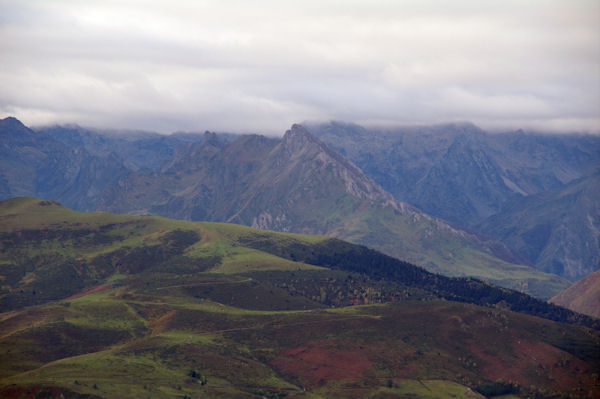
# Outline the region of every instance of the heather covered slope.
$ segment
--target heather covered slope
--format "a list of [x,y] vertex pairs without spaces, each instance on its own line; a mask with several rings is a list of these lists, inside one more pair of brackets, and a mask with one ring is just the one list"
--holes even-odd
[[0,397],[88,397],[227,398],[262,397],[333,398],[392,397],[480,397],[476,392],[515,392],[518,396],[549,395],[584,397],[597,394],[598,332],[587,327],[554,322],[550,319],[598,327],[593,320],[521,294],[470,279],[453,279],[435,275],[363,247],[328,238],[277,233],[229,224],[186,222],[161,218],[73,212],[50,201],[22,198],[0,202],[0,260],[3,311],[0,315],[0,359],[12,359],[0,362]]
[[577,282],[567,289],[549,300],[550,302],[577,312],[600,318],[600,271],[595,271]]
[[388,254],[422,266],[432,271],[452,276],[472,276],[547,298],[565,288],[569,282],[556,276],[539,272],[521,263],[520,258],[499,242],[457,229],[442,220],[426,215],[415,208],[396,200],[355,166],[298,125],[294,125],[281,141],[260,136],[243,136],[230,143],[219,140],[216,135],[178,150],[172,161],[164,165],[159,172],[148,174],[132,173],[108,190],[100,207],[113,212],[139,214],[154,214],[182,219],[222,221],[244,224],[265,229],[332,236],[372,247]]
[[[226,306],[190,295],[185,289],[155,281],[148,286],[120,286],[100,292],[4,315],[0,321],[0,354],[16,360],[0,363],[0,396],[26,398],[44,392],[49,397],[78,397],[122,398],[141,397],[168,398],[241,398],[280,397],[316,399],[381,397],[398,398],[484,398],[476,392],[512,392],[515,397],[593,397],[598,394],[597,358],[598,333],[501,310],[491,310],[471,305],[436,301],[405,301],[394,304],[354,306],[350,308],[297,311],[255,311]],[[210,285],[217,291],[221,286],[210,280],[192,280],[187,284]],[[239,293],[245,291],[233,282]]]

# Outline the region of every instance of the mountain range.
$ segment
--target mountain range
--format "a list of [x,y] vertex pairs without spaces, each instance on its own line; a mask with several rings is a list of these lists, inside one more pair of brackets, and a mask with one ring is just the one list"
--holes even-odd
[[[531,293],[542,298],[549,298],[568,286],[568,282],[556,275],[540,272],[526,265],[527,259],[496,240],[457,227],[396,199],[356,166],[300,125],[295,125],[280,139],[254,135],[179,134],[166,137],[139,132],[128,136],[101,134],[75,127],[54,127],[32,131],[13,118],[7,118],[0,125],[9,167],[1,172],[8,183],[4,196],[31,195],[56,200],[77,210],[101,210],[142,215],[153,214],[182,219],[233,222],[261,228],[312,234],[324,234],[371,246],[388,254],[423,266],[430,270],[452,276],[473,276]],[[26,189],[16,190],[17,182],[28,184]],[[31,153],[38,154],[30,163],[26,155]]]
[[[597,271],[563,291],[571,283],[557,274],[576,280],[597,269],[598,173],[594,165],[596,138],[589,136],[541,136],[519,132],[496,137],[467,124],[418,128],[390,153],[401,129],[372,135],[381,152],[373,150],[371,140],[344,148],[345,141],[371,134],[371,130],[346,124],[294,125],[280,139],[254,135],[176,133],[168,136],[145,132],[96,131],[71,125],[29,129],[13,117],[0,121],[0,193],[8,199],[0,202],[0,397],[15,398],[275,398],[452,397],[456,398],[513,397],[597,397],[600,326],[594,317],[597,306]],[[401,175],[422,199],[448,195],[448,202],[437,200],[440,210],[456,210],[452,222],[426,213],[378,180],[386,174],[392,179],[401,179],[383,165],[411,165]],[[372,151],[371,164],[353,160],[352,151]],[[325,126],[337,126],[349,131],[332,140]],[[427,172],[415,181],[413,165]],[[534,294],[546,302],[490,282]],[[459,215],[476,208],[477,216]]]
[[598,232],[600,221],[597,171],[600,164],[600,136],[572,134],[568,135],[526,133],[522,131],[490,134],[469,123],[399,128],[366,128],[353,124],[332,122],[308,125],[309,130],[330,146],[345,156],[396,198],[407,202],[432,215],[492,236],[522,255],[527,263],[543,271],[555,273],[574,282],[600,267]]

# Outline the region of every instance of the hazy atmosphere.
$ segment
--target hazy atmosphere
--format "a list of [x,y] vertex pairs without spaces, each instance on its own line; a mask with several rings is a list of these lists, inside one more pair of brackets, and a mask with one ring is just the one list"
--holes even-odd
[[14,115],[29,125],[69,123],[100,127],[153,130],[159,132],[209,130],[280,134],[295,121],[335,119],[365,124],[405,124],[471,121],[487,129],[528,128],[549,131],[600,131],[600,3],[596,1],[367,1],[84,1],[0,1],[0,117]]

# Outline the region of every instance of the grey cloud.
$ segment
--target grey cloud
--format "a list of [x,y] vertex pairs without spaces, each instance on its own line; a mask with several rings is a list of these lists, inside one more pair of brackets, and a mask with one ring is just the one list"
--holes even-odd
[[67,0],[19,2],[0,0],[0,52],[4,55],[0,68],[0,116],[15,115],[28,124],[72,122],[97,126],[168,131],[203,129],[281,134],[291,123],[304,120],[337,119],[362,123],[430,123],[467,119],[486,128],[533,128],[564,131],[600,131],[600,5],[593,1],[579,0],[482,2],[478,1],[308,1],[304,2],[248,1],[92,1],[80,2]]

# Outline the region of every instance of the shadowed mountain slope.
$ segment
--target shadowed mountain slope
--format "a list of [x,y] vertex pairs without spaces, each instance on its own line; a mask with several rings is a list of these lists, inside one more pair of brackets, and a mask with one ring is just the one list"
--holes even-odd
[[[589,179],[600,164],[600,137],[588,135],[558,135],[525,133],[521,131],[511,133],[489,134],[470,124],[459,124],[398,128],[364,128],[357,125],[331,122],[324,124],[309,125],[309,129],[325,142],[343,154],[396,198],[414,205],[428,213],[463,226],[468,226],[502,241],[525,258],[525,262],[543,271],[555,273],[571,280],[575,280],[598,268],[598,210],[600,206],[599,183]],[[579,199],[575,200],[573,190],[579,190]],[[578,179],[588,179],[584,182],[578,183]]]
[[561,188],[526,197],[517,201],[501,212],[485,220],[478,226],[480,230],[497,238],[524,255],[537,269],[563,276],[573,281],[577,280],[600,268],[600,171],[594,174],[574,181]]
[[46,133],[33,131],[14,118],[0,119],[0,198],[4,199],[24,195],[61,200],[67,206],[82,210],[93,210],[101,197],[104,190],[128,172],[121,159],[113,152],[97,155],[90,154],[84,147],[68,145]]

